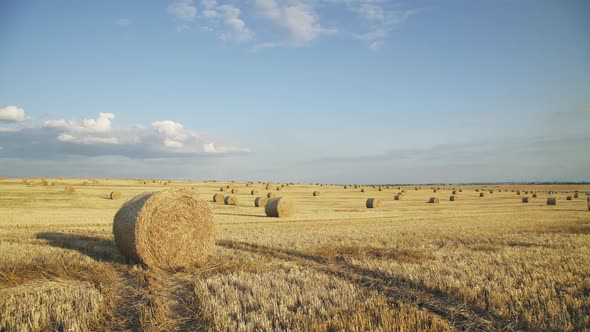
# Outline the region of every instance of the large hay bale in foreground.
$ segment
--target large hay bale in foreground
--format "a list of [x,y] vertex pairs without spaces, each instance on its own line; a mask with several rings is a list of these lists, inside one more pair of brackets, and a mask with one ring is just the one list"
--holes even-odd
[[547,205],[556,205],[557,203],[557,199],[554,197],[548,197],[547,200]]
[[220,203],[224,201],[225,196],[222,194],[218,193],[213,196],[213,202]]
[[255,189],[253,190],[251,190],[251,195],[255,195],[259,193],[259,191]]
[[429,203],[439,203],[439,198],[435,197],[431,197],[428,202]]
[[76,191],[74,187],[72,186],[66,186],[64,190],[66,193],[70,194],[75,192]]
[[314,191],[312,195],[315,196],[320,196],[320,192],[318,191]]
[[115,191],[114,191],[110,193],[110,199],[115,200],[121,198],[122,193]]
[[156,267],[164,269],[175,269],[204,263],[214,247],[215,238],[213,213],[208,203],[197,196],[193,191],[182,189],[171,189],[159,192],[148,192],[139,194],[126,201],[115,215],[113,229],[115,243],[119,251],[126,257],[151,267]]
[[368,198],[366,202],[366,207],[369,208],[377,208],[381,207],[382,203],[382,200],[377,198]]
[[528,196],[524,196],[522,199],[522,203],[527,203],[529,202],[529,198]]
[[266,204],[268,200],[268,198],[263,196],[261,197],[257,197],[254,201],[254,205],[257,207],[264,207]]
[[267,216],[272,217],[288,217],[292,216],[295,212],[295,206],[293,202],[286,197],[273,197],[268,200],[265,206],[265,212]]
[[238,198],[235,196],[226,196],[224,199],[224,204],[227,205],[237,205],[238,203]]

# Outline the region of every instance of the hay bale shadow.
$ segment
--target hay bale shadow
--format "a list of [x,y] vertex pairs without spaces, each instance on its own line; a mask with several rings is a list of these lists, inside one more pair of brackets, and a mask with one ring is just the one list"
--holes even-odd
[[49,245],[60,248],[75,250],[97,261],[104,261],[118,263],[125,263],[126,261],[124,257],[119,253],[115,245],[114,241],[99,237],[95,237],[76,234],[72,234],[56,232],[42,232],[36,234],[36,238],[39,239],[46,240]]

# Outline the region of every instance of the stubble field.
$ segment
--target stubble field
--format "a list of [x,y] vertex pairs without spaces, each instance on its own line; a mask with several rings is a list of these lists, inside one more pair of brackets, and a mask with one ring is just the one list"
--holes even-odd
[[[444,186],[435,193],[429,186],[379,189],[336,186],[292,185],[267,191],[264,184],[232,183],[239,190],[237,207],[210,202],[212,197],[226,182],[148,182],[133,180],[52,179],[54,186],[27,186],[18,179],[0,179],[0,331],[59,330],[142,330],[161,331],[186,330],[239,331],[266,330],[351,331],[545,330],[576,331],[590,329],[590,217],[586,193],[590,186],[560,185]],[[127,264],[113,243],[112,228],[113,216],[126,199],[140,192],[171,188],[192,188],[211,204],[216,219],[216,250],[206,265],[173,272]],[[254,199],[270,192],[293,199],[298,210],[292,218],[267,218],[263,208],[254,207]],[[364,202],[371,196],[384,199],[382,208],[367,209]],[[122,199],[110,200],[110,191],[121,191]],[[558,198],[557,206],[546,206],[548,196]],[[536,191],[539,197],[517,193],[511,190]],[[458,190],[455,202],[448,201],[453,187]],[[76,193],[64,193],[65,185],[75,186]],[[440,204],[425,203],[431,196],[440,198]],[[393,198],[401,189],[406,191],[400,201]],[[580,191],[579,198],[565,199],[575,191]],[[531,196],[529,203],[522,203],[522,196]],[[317,198],[311,195],[315,189],[322,193]],[[474,189],[485,189],[483,198]],[[260,190],[258,195],[249,195],[252,189]]]

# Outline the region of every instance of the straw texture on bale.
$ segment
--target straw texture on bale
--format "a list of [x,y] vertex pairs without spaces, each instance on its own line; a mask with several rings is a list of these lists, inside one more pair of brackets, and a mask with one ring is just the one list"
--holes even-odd
[[65,189],[64,189],[66,193],[74,193],[76,191],[74,187],[72,186],[66,186]]
[[320,192],[318,191],[314,191],[313,194],[313,196],[320,196]]
[[439,198],[433,197],[431,197],[428,202],[429,203],[439,203]]
[[456,200],[456,196],[455,195],[451,195],[449,199],[451,201],[455,201]]
[[227,188],[223,187],[221,187],[220,190],[220,192],[226,192],[227,190]]
[[556,205],[557,203],[557,199],[554,197],[550,197],[548,198],[547,199],[547,205]]
[[368,198],[366,202],[366,207],[369,208],[377,208],[381,207],[382,203],[382,200],[378,198]]
[[164,269],[175,269],[204,263],[214,247],[215,235],[213,214],[208,203],[197,196],[193,191],[182,189],[172,189],[159,192],[148,192],[139,194],[127,200],[115,215],[113,229],[115,243],[119,251],[126,257],[137,261],[149,267],[156,267]]
[[273,197],[268,200],[265,206],[265,212],[267,216],[272,217],[288,217],[292,216],[295,212],[295,204],[290,200],[286,197]]
[[231,193],[235,194],[239,193],[239,189],[237,188],[233,188],[231,191]]
[[237,205],[238,203],[238,198],[235,196],[226,196],[224,199],[224,204],[227,205]]
[[267,193],[266,197],[269,198],[270,198],[277,196],[273,193]]
[[524,196],[522,199],[522,203],[527,203],[529,202],[529,198],[528,196]]
[[394,200],[401,200],[402,196],[401,194],[397,194],[394,196]]
[[259,191],[255,189],[253,190],[251,190],[251,195],[255,195],[259,193]]
[[121,193],[116,191],[114,191],[110,193],[110,199],[115,200],[121,198]]
[[224,201],[225,196],[222,194],[218,193],[213,196],[213,202],[219,203]]
[[254,202],[254,205],[257,207],[264,207],[266,204],[268,200],[268,198],[263,196],[261,197],[257,197]]

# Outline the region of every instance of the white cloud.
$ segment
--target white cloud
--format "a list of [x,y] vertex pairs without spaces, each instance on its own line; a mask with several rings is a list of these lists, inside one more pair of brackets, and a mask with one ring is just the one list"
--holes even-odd
[[323,27],[319,21],[319,17],[310,5],[301,1],[292,1],[288,3],[279,4],[274,0],[255,0],[255,5],[258,15],[269,20],[274,25],[287,31],[288,36],[284,41],[265,43],[261,43],[256,47],[266,47],[289,46],[294,47],[306,45],[324,33],[332,33],[338,30],[333,28],[329,29]]
[[129,19],[125,18],[120,18],[116,20],[115,21],[115,25],[116,25],[124,27],[128,26],[131,23]]
[[195,17],[197,13],[197,8],[193,5],[192,0],[175,0],[168,6],[167,10],[168,14],[180,20],[185,21],[192,21]]
[[25,120],[26,118],[24,109],[20,108],[16,106],[7,106],[5,107],[0,109],[0,121],[9,122],[21,122]]
[[215,143],[205,143],[207,144],[203,144],[203,151],[209,153],[215,153],[216,151],[214,144]]
[[202,11],[203,16],[210,18],[215,17],[219,16],[218,15],[217,11],[211,9],[207,9]]
[[384,43],[383,41],[373,41],[369,46],[370,49],[374,51],[379,50],[382,46],[383,48]]
[[234,40],[239,42],[243,42],[252,39],[253,35],[252,31],[246,26],[246,24],[240,17],[241,12],[240,9],[232,5],[223,5],[218,7],[218,9],[222,15],[226,24],[231,30],[225,32],[220,36],[224,40]]
[[202,0],[201,3],[202,6],[206,8],[213,8],[217,6],[217,0]]

